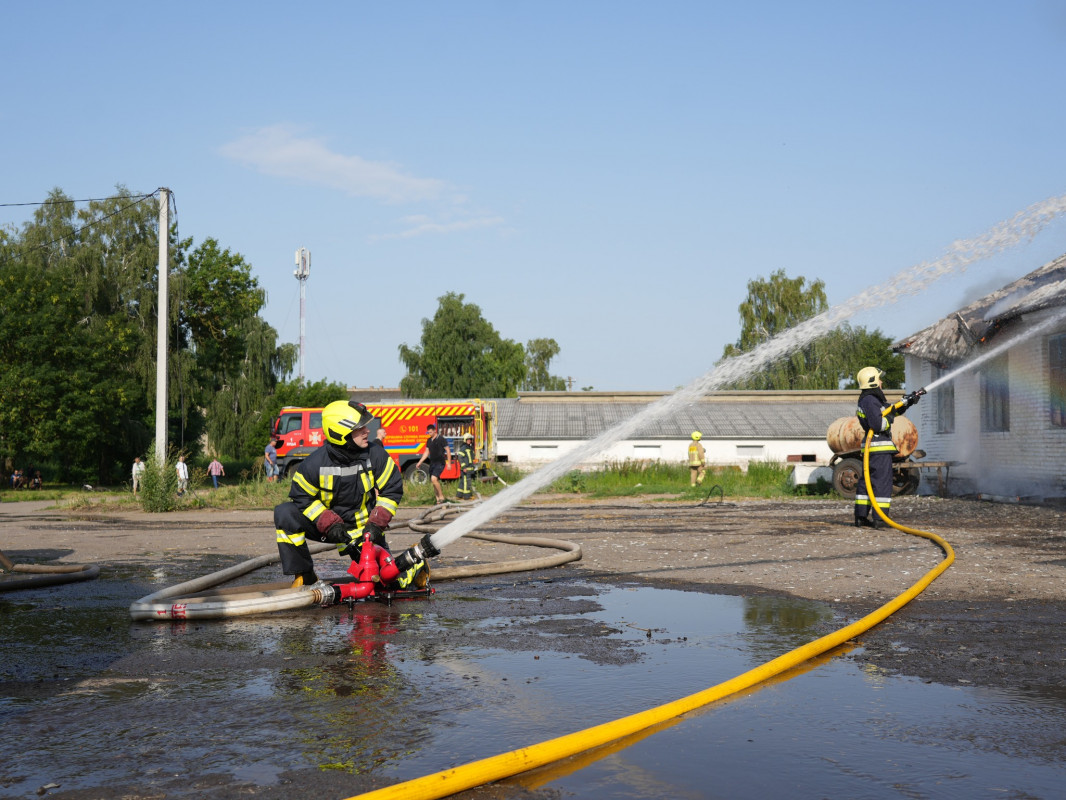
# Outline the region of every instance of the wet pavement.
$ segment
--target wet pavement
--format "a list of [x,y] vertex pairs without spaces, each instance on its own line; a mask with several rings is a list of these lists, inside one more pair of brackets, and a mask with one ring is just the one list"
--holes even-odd
[[[208,526],[220,539],[201,538],[202,520],[189,520],[181,536],[155,540],[139,522],[32,517],[0,524],[1,549],[21,561],[84,558],[101,539],[140,544],[113,558],[95,581],[0,594],[0,722],[0,797],[105,798],[345,797],[593,726],[705,689],[853,620],[863,604],[805,598],[752,585],[711,584],[658,577],[654,555],[638,570],[605,570],[605,551],[638,549],[621,531],[639,525],[645,544],[687,511],[519,508],[496,532],[561,536],[560,523],[584,543],[586,559],[552,570],[441,582],[434,597],[386,606],[373,603],[204,622],[134,623],[128,605],[151,591],[220,569],[258,553],[245,551],[248,522],[214,518]],[[1046,620],[1026,613],[1036,601],[1023,597],[996,605],[1003,618],[982,629],[977,623],[988,599],[914,603],[863,638],[760,688],[698,710],[647,735],[461,795],[468,797],[1058,797],[1066,774],[1066,707],[1060,662],[1046,646],[1047,667],[1021,664],[1011,685],[994,678],[1014,656],[1000,649],[1005,629],[1022,626],[1038,647],[1059,606],[1045,597]],[[457,541],[455,557],[470,562],[501,557],[498,548]],[[940,654],[941,678],[923,677],[910,667],[937,659],[908,657],[921,647]],[[760,537],[721,514],[714,537]],[[774,546],[764,539],[751,563],[762,562]],[[916,558],[909,548],[891,557]]]

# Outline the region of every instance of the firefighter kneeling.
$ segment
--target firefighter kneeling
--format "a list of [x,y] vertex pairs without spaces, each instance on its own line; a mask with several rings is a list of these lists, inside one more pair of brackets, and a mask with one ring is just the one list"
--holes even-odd
[[[369,442],[368,427],[373,417],[362,404],[336,400],[323,408],[322,423],[326,443],[301,462],[293,476],[288,501],[279,504],[274,511],[276,534],[283,573],[295,576],[292,587],[320,585],[306,539],[337,544],[339,552],[352,557],[354,567],[363,562],[363,544],[369,544],[365,559],[376,556],[378,547],[391,562],[384,534],[403,496],[403,476],[379,441]],[[390,579],[404,588],[414,580],[418,571],[412,561]]]

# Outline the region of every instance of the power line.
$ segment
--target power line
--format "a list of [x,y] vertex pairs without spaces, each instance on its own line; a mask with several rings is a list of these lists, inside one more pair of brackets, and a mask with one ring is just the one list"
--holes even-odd
[[11,203],[0,203],[0,207],[12,207],[35,206],[67,204],[90,202],[100,202],[117,199],[124,199],[128,197],[137,197],[138,201],[157,195],[159,190],[158,189],[154,192],[138,196],[122,195],[99,198],[92,198],[73,200],[51,200],[31,202]]
[[[134,207],[146,199],[156,196],[160,190],[158,189],[153,193],[131,196],[119,196],[105,199],[132,199],[133,201],[110,213],[105,215],[50,241],[28,248],[28,252],[40,250],[51,246],[58,242],[75,236],[86,230],[111,218],[117,216]],[[44,201],[37,204],[8,204],[11,205],[37,205],[71,203],[80,201]],[[0,265],[12,262],[20,258],[23,253],[17,252],[7,259],[0,260]]]

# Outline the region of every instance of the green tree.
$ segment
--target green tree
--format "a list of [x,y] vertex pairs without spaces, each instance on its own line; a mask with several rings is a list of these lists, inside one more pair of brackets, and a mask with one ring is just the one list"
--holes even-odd
[[[890,351],[891,342],[878,330],[869,333],[865,328],[853,328],[846,323],[769,365],[758,373],[731,385],[733,389],[820,390],[855,387],[854,374],[863,366],[874,364],[886,371],[885,387],[902,384],[903,358]],[[741,333],[737,342],[724,347],[723,359],[751,351],[763,342],[828,309],[823,280],[808,283],[805,277],[788,278],[783,270],[778,270],[768,278],[748,281],[748,296],[740,306]]]
[[518,388],[526,374],[525,355],[522,345],[502,337],[483,317],[477,304],[464,303],[465,294],[449,293],[439,298],[439,307],[432,320],[423,318],[421,344],[415,348],[402,343],[399,347],[400,358],[408,372],[399,384],[406,397],[419,398],[516,397]]
[[108,481],[148,441],[148,407],[141,371],[150,343],[145,341],[146,321],[151,318],[154,330],[154,302],[151,298],[158,248],[153,225],[157,225],[157,204],[119,188],[117,196],[76,211],[73,202],[57,188],[6,246],[0,271],[0,430],[5,431],[1,446],[15,461],[51,463],[50,479]]
[[184,343],[195,355],[190,364],[195,406],[206,410],[206,429],[211,448],[222,455],[237,458],[252,458],[259,454],[268,431],[264,411],[279,380],[292,371],[297,351],[292,344],[278,345],[276,331],[258,315],[266,299],[243,256],[221,247],[216,239],[208,238],[188,254],[188,264],[182,277],[181,323]]
[[560,347],[554,339],[546,338],[537,338],[527,342],[525,349],[525,377],[520,388],[526,391],[563,391],[566,387],[565,380],[561,377],[551,375],[549,369],[550,362],[560,351]]
[[[126,477],[134,455],[147,455],[155,425],[156,338],[158,301],[158,196],[133,195],[119,186],[115,196],[80,208],[57,188],[20,230],[5,229],[0,236],[0,458],[52,469],[46,478],[107,483]],[[291,371],[296,347],[276,344],[276,332],[257,315],[264,297],[243,259],[209,239],[189,255],[187,270],[181,270],[192,240],[178,241],[176,227],[168,231],[170,260],[168,266],[168,443],[194,453],[205,425],[205,408],[223,453],[235,456],[249,453],[253,418],[266,406],[276,381]]]

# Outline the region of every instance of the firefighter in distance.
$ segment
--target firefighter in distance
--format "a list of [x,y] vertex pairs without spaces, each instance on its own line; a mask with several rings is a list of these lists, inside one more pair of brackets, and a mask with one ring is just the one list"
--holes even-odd
[[475,473],[473,443],[473,435],[469,432],[465,432],[457,449],[456,456],[460,470],[459,483],[455,496],[460,500],[471,500],[474,496],[473,483]]
[[[323,409],[322,422],[326,443],[301,462],[293,477],[288,500],[275,507],[274,516],[278,546],[283,572],[294,577],[293,587],[315,584],[318,580],[306,540],[335,543],[342,554],[358,561],[364,535],[368,533],[372,542],[388,549],[384,534],[403,496],[402,475],[379,441],[370,442],[368,427],[373,417],[362,404],[336,400]],[[401,576],[401,585],[409,583],[418,571],[417,567]]]
[[[891,425],[894,418],[916,403],[924,391],[913,392],[894,405],[888,403],[882,388],[884,372],[873,366],[867,366],[858,371],[856,378],[861,390],[856,414],[865,435],[873,430],[873,438],[863,438],[863,448],[870,448],[868,456],[871,486],[878,506],[887,514],[891,502],[893,487],[893,457],[898,451],[891,437]],[[884,524],[876,512],[872,513],[871,500],[866,487],[865,476],[860,474],[854,506],[854,523],[856,527],[868,527],[881,528]],[[891,411],[884,413],[891,406]]]
[[706,462],[706,457],[704,448],[700,442],[702,435],[700,431],[694,431],[691,435],[692,440],[688,447],[688,461],[690,469],[690,486],[694,487],[702,484],[705,476]]

